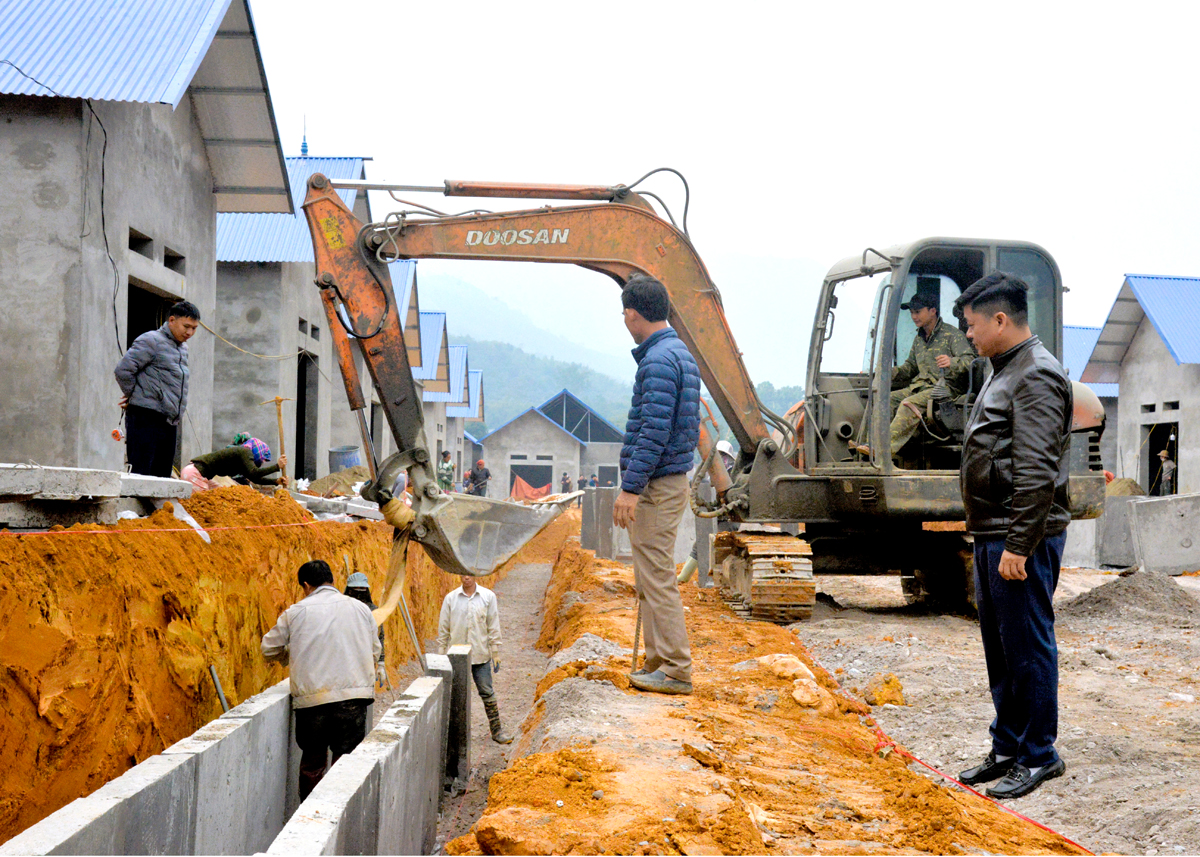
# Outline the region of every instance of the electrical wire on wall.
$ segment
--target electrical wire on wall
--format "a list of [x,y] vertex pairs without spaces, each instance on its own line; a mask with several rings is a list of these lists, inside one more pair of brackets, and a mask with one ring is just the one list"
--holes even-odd
[[[102,144],[100,162],[100,203],[101,229],[105,250],[113,275],[113,285],[112,300],[115,343],[117,348],[118,358],[125,353],[121,344],[118,321],[117,300],[120,284],[119,274],[111,250],[107,234],[105,197],[106,173],[107,132],[90,99],[82,99],[89,111],[91,117],[100,127]],[[87,191],[90,160],[91,123],[89,121],[85,141],[83,184],[84,220],[84,231],[80,234],[80,238],[86,238],[91,234],[87,226]],[[8,59],[0,59],[0,65],[7,65],[29,80],[45,89],[56,97],[63,97],[60,93],[28,73]]]

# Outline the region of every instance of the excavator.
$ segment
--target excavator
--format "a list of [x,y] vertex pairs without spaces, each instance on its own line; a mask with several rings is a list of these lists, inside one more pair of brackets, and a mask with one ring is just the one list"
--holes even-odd
[[[702,431],[692,501],[695,514],[751,525],[775,525],[774,533],[747,525],[717,537],[727,594],[752,616],[783,623],[809,619],[816,597],[815,573],[898,574],[907,597],[927,599],[945,609],[971,609],[974,577],[957,474],[966,415],[991,366],[976,357],[966,395],[938,394],[921,419],[921,433],[893,457],[888,451],[891,377],[906,355],[916,328],[901,306],[918,291],[935,296],[946,320],[959,293],[991,269],[1013,272],[1030,284],[1029,325],[1056,357],[1062,355],[1062,280],[1051,254],[1031,243],[991,239],[931,238],[855,254],[833,265],[823,282],[810,338],[805,399],[781,417],[761,404],[726,319],[720,293],[687,233],[687,203],[680,225],[658,195],[636,189],[652,172],[630,185],[564,185],[447,181],[440,185],[398,185],[310,176],[304,208],[312,236],[319,287],[352,409],[367,437],[354,350],[367,366],[400,451],[373,471],[363,496],[397,510],[388,485],[403,467],[409,470],[413,509],[393,525],[424,546],[439,565],[452,573],[486,575],[546,525],[555,511],[439,491],[424,434],[419,396],[413,382],[387,264],[400,258],[570,263],[607,276],[621,286],[637,273],[653,276],[665,285],[671,297],[670,323],[697,361],[704,385],[733,435],[737,458],[728,473],[715,454],[716,431]],[[1091,389],[1075,382],[1069,494],[1074,518],[1095,518],[1102,512],[1105,482],[1098,452],[1104,411]],[[478,209],[451,215],[395,196],[401,192],[437,192],[449,197],[573,202],[497,213]],[[386,191],[407,207],[378,222],[362,224],[339,198],[338,188]],[[710,476],[717,500],[702,500],[697,485],[703,472]]]

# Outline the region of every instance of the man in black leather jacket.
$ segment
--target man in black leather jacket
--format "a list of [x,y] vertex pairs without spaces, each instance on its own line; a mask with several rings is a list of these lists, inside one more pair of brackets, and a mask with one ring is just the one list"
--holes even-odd
[[976,593],[982,638],[996,717],[991,726],[992,750],[981,764],[960,774],[960,781],[970,785],[1002,779],[986,793],[995,798],[1014,798],[1030,793],[1048,779],[1063,775],[1066,766],[1056,752],[1058,667],[1052,602],[1070,516],[1068,494],[1068,448],[1073,406],[1071,386],[1063,367],[1030,331],[1027,321],[1027,284],[1014,276],[994,272],[971,285],[955,303],[968,325],[967,333],[980,355],[991,359],[992,375],[978,394],[965,432],[960,475],[968,531],[973,535]]

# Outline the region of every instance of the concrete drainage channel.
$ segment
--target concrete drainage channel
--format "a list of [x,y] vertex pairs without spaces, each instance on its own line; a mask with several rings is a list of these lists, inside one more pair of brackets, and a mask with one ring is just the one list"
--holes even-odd
[[139,764],[86,797],[79,798],[0,846],[0,855],[85,854],[430,854],[435,841],[439,799],[444,782],[465,768],[469,749],[469,646],[455,646],[447,656],[427,655],[428,675],[414,680],[353,753],[341,757],[302,804],[298,799],[299,749],[295,743],[288,681],[284,681],[245,701],[183,740]]

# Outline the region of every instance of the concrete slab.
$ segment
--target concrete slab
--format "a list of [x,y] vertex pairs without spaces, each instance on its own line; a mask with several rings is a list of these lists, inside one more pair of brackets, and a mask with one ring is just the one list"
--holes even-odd
[[449,684],[438,676],[427,676],[414,681],[381,720],[377,731],[382,734],[389,731],[397,737],[397,749],[380,758],[380,797],[377,854],[433,854],[436,838],[439,800],[441,792],[440,763],[440,733],[447,707]]
[[193,484],[185,480],[158,477],[127,473],[120,473],[120,497],[136,497],[174,499],[182,499],[189,498],[194,490]]
[[456,790],[466,787],[470,771],[470,732],[471,706],[474,688],[471,672],[469,645],[450,646],[447,653],[453,672],[449,704],[447,753],[446,758],[446,775],[452,782]]
[[120,496],[120,474],[115,471],[94,470],[78,468],[44,467],[38,465],[3,463],[0,467],[0,497],[9,500],[77,500],[83,498],[115,498]]
[[1062,558],[1063,567],[1098,568],[1100,564],[1100,519],[1071,521],[1066,532],[1066,541]]
[[301,505],[312,513],[333,514],[344,514],[346,510],[347,499],[343,498],[322,498],[297,492],[289,489],[288,493]]
[[448,656],[439,654],[426,654],[426,675],[441,678],[446,688],[446,698],[442,708],[442,730],[439,769],[443,781],[441,785],[446,786],[452,784],[446,775],[448,754],[449,726],[449,690],[453,685],[453,669]]
[[1130,503],[1143,498],[1135,496],[1114,496],[1106,498],[1104,514],[1098,519],[1100,523],[1099,561],[1102,565],[1121,567],[1129,567],[1137,564],[1132,537],[1129,510]]
[[613,530],[613,511],[617,488],[597,488],[596,515],[597,538],[596,557],[612,560],[615,556],[615,548]]
[[377,757],[356,751],[340,758],[330,769],[292,816],[267,850],[266,854],[377,854],[375,845],[378,822],[379,765]]
[[374,520],[383,520],[383,516],[380,511],[378,506],[361,501],[347,500],[345,504],[345,508],[346,514],[356,517]]
[[97,501],[91,500],[66,501],[62,500],[33,500],[10,502],[0,502],[0,526],[15,530],[26,529],[47,529],[56,525],[67,527],[80,523],[115,525],[122,512],[129,511],[140,517],[148,513],[144,503],[137,498],[109,498]]
[[1145,571],[1159,572],[1174,576],[1200,570],[1200,492],[1159,498],[1141,498],[1130,506],[1133,539],[1137,564]]
[[286,822],[288,762],[288,740],[291,706],[288,682],[284,681],[238,705],[193,735],[167,749],[164,753],[193,753],[197,760],[196,778],[197,790],[195,835],[195,854],[247,854],[265,851]]
[[588,488],[584,490],[581,511],[581,529],[580,540],[582,549],[596,551],[598,544],[598,531],[596,525],[596,489]]
[[194,854],[193,841],[195,794],[195,760],[189,755],[158,755],[150,758],[105,785],[91,795],[72,802],[0,846],[0,854],[93,854],[106,855],[129,854]]

